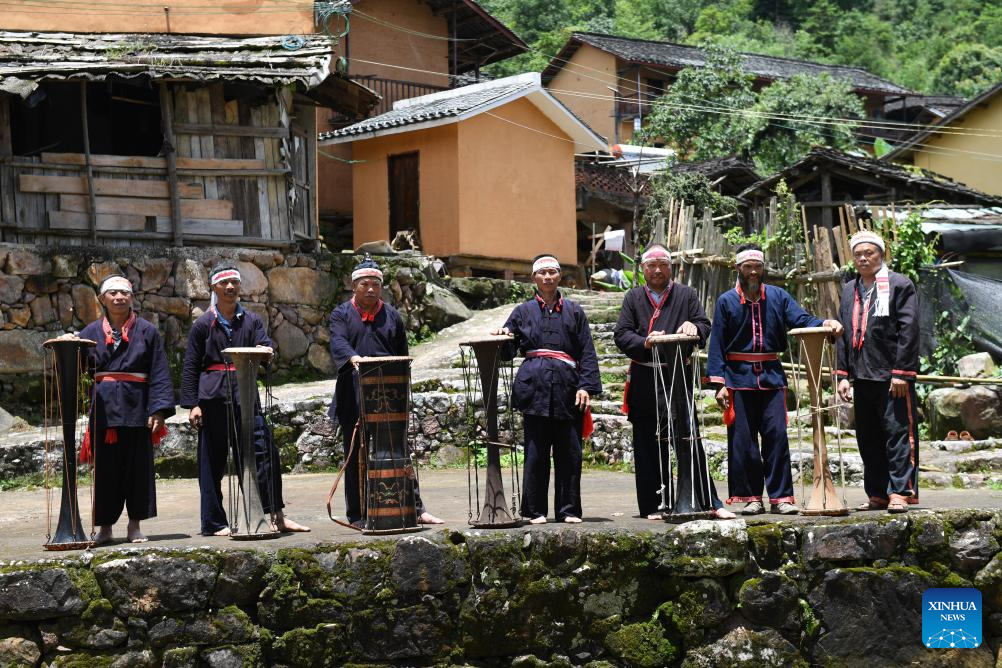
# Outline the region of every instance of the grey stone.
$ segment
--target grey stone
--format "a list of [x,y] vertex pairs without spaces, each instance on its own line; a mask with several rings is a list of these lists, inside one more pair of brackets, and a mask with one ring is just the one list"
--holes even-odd
[[41,650],[35,642],[23,637],[9,637],[0,640],[0,666],[36,666],[41,657]]
[[59,286],[58,280],[51,275],[41,275],[39,276],[29,276],[25,279],[24,286],[25,291],[37,294],[50,294],[56,292]]
[[930,434],[933,439],[943,439],[950,430],[958,431],[968,430],[975,439],[984,439],[995,436],[1002,436],[1002,401],[998,388],[977,386],[968,388],[940,388],[932,391],[927,398],[930,420]]
[[[267,305],[260,303],[243,301],[241,304],[243,308],[259,317],[263,322],[266,332],[270,325],[270,316]],[[197,309],[192,312],[192,322],[201,314],[196,315]]]
[[208,615],[198,615],[192,618],[165,617],[150,626],[148,634],[150,645],[157,650],[171,646],[208,646],[226,644],[240,644],[258,640],[259,633],[245,612],[235,607],[228,607]]
[[268,282],[263,272],[254,264],[250,262],[238,261],[234,263],[241,275],[241,294],[245,296],[252,296],[264,294],[267,290]]
[[272,337],[274,341],[277,353],[282,360],[288,361],[292,361],[300,358],[307,353],[309,346],[309,342],[305,334],[297,327],[287,322],[282,322],[275,330]]
[[804,529],[802,553],[805,563],[817,564],[829,561],[851,561],[885,559],[892,557],[907,541],[908,525],[905,520],[893,520],[886,523],[874,522],[815,526]]
[[957,376],[972,378],[979,377],[989,377],[994,373],[996,366],[989,353],[985,352],[981,352],[964,356],[957,360]]
[[309,364],[315,369],[326,375],[331,376],[335,375],[337,371],[329,350],[326,346],[314,343],[309,346],[307,357]]
[[722,521],[698,520],[683,524],[658,536],[656,540],[657,553],[656,560],[658,566],[672,574],[694,577],[720,577],[743,571],[747,562],[747,529],[744,520],[728,520]]
[[681,664],[683,668],[806,668],[809,664],[795,647],[774,630],[754,630],[743,627],[737,627],[713,643],[690,651]]
[[121,615],[126,616],[149,617],[159,614],[199,610],[206,606],[216,577],[216,568],[203,562],[177,557],[167,557],[152,554],[144,556],[113,560],[99,565],[94,570],[101,587]]
[[801,622],[799,599],[799,593],[794,582],[784,574],[772,571],[765,571],[757,578],[746,581],[742,586],[738,594],[742,615],[754,624],[792,631],[799,629]]
[[0,331],[0,374],[7,374],[24,373],[37,374],[42,367],[43,357],[43,350],[42,343],[52,337],[50,333],[24,330]]
[[79,269],[80,258],[67,255],[56,255],[51,258],[52,266],[52,275],[58,278],[75,278]]
[[190,299],[199,300],[209,299],[210,295],[206,269],[199,263],[193,260],[187,259],[177,261],[174,273],[174,281],[175,293],[179,296]]
[[702,638],[702,630],[720,625],[729,617],[734,607],[722,585],[714,579],[704,578],[687,582],[674,601],[673,608],[672,623],[685,638],[690,641]]
[[246,655],[252,655],[256,653],[253,648],[224,647],[205,651],[202,656],[202,662],[209,668],[245,668],[262,665],[260,661],[256,661]]
[[131,651],[118,656],[113,659],[110,665],[111,668],[155,668],[160,665],[156,660],[155,654],[148,650],[142,650],[140,651]]
[[957,531],[949,540],[949,547],[951,562],[954,568],[966,574],[972,574],[987,564],[999,550],[999,544],[994,535],[996,526],[994,522],[978,522],[973,526],[961,531]]
[[887,568],[834,569],[827,572],[822,582],[810,592],[808,599],[823,628],[818,640],[814,659],[822,665],[905,665],[917,659],[924,650],[917,639],[921,637],[921,612],[923,591],[937,584],[931,576],[915,569],[891,567]]
[[465,582],[465,567],[462,561],[457,559],[449,546],[419,536],[406,538],[396,543],[391,562],[391,579],[396,591],[404,595],[422,596],[426,594],[440,594],[454,586],[456,582]]
[[34,299],[31,303],[32,320],[36,326],[44,326],[57,320],[56,312],[48,295],[41,295]]
[[50,261],[31,251],[21,250],[10,250],[7,256],[6,267],[6,272],[10,274],[17,274],[22,276],[51,274],[52,270],[52,265]]
[[69,293],[60,292],[56,297],[57,312],[60,324],[63,329],[68,329],[72,326],[74,313],[72,297]]
[[474,313],[452,292],[445,288],[432,283],[428,283],[425,297],[424,310],[424,322],[434,331],[438,331],[448,326],[468,320]]
[[276,267],[267,273],[269,295],[273,303],[304,304],[317,307],[322,304],[332,296],[341,293],[331,273],[300,267],[295,268],[283,267]]
[[78,284],[73,286],[71,292],[75,317],[83,324],[88,324],[103,316],[103,311],[94,289],[84,284]]
[[0,274],[0,303],[13,304],[20,301],[25,282],[21,277],[14,275]]
[[223,556],[220,571],[213,590],[211,601],[214,606],[222,607],[233,605],[252,607],[264,586],[264,577],[271,565],[271,557],[261,552],[244,550],[227,551]]
[[44,570],[29,570],[0,573],[0,620],[38,620],[79,614],[86,607],[78,589],[71,580],[68,571],[62,568],[51,568]]
[[61,643],[77,648],[99,650],[110,650],[125,644],[128,639],[128,631],[126,625],[113,614],[110,603],[105,599],[99,599],[92,602],[79,620],[72,618],[62,618],[54,622],[47,622],[40,625],[39,629],[42,634],[52,634],[59,638]]
[[[113,261],[106,261],[99,263],[94,263],[89,266],[86,273],[89,280],[94,287],[99,287],[101,282],[110,275],[119,274],[123,273],[118,263]],[[139,286],[134,285],[132,289],[136,290]]]
[[164,287],[167,279],[171,274],[173,270],[173,263],[170,259],[164,258],[145,258],[136,262],[137,268],[142,272],[141,289],[146,292],[154,292],[159,290]]

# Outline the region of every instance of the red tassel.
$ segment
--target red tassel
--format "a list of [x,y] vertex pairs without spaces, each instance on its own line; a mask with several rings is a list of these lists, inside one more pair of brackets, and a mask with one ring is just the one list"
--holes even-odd
[[114,427],[110,427],[106,429],[105,439],[105,443],[109,445],[117,443],[118,439],[117,431]]
[[154,447],[158,446],[161,441],[168,435],[168,430],[165,424],[156,431],[151,434],[151,442]]
[[581,433],[582,439],[588,439],[594,431],[594,425],[592,413],[590,407],[585,410],[583,417],[582,434]]
[[734,406],[734,391],[730,389],[727,390],[729,400],[728,405],[723,414],[723,421],[725,426],[729,427],[734,424],[736,417]]
[[89,463],[93,461],[93,454],[90,445],[90,429],[88,427],[84,435],[79,454],[79,459],[80,463]]

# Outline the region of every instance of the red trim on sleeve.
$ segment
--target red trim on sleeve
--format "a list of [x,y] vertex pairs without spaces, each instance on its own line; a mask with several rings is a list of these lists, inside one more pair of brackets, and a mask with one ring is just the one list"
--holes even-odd
[[846,377],[849,375],[847,371],[838,369],[840,370],[836,370],[836,374],[840,376],[844,376]]
[[716,376],[710,376],[708,380],[712,383],[723,384],[725,383],[725,381],[724,377]]
[[909,377],[916,377],[918,373],[914,371],[900,370],[895,369],[891,371],[892,375],[897,375]]

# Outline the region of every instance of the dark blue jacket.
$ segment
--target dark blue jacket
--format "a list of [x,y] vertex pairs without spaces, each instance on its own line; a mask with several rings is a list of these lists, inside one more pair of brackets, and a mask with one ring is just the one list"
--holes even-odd
[[[221,371],[205,371],[210,365],[226,363],[222,350],[231,347],[273,346],[272,341],[267,335],[262,320],[254,314],[241,307],[232,319],[232,334],[228,334],[216,317],[215,311],[210,309],[196,320],[190,331],[184,359],[181,389],[181,407],[190,408],[205,400],[229,400],[229,389],[226,382],[228,373]],[[234,378],[233,388],[235,401],[236,382]]]
[[708,354],[707,372],[711,383],[721,384],[734,390],[775,389],[786,387],[786,378],[780,360],[762,362],[726,361],[726,353],[760,353],[765,352],[782,353],[788,349],[788,329],[821,326],[822,320],[806,312],[792,296],[781,288],[764,284],[760,300],[756,302],[746,300],[738,288],[728,291],[718,298],[713,319]]
[[107,344],[103,329],[103,318],[89,324],[80,332],[80,338],[94,340],[98,344],[88,350],[88,361],[91,372],[126,372],[147,374],[148,382],[107,381],[95,383],[94,410],[100,424],[109,427],[146,427],[149,417],[159,411],[167,418],[175,414],[174,392],[166,355],[160,334],[152,324],[138,316],[128,335],[128,341],[122,341],[115,351]]
[[363,357],[408,356],[408,347],[405,328],[402,318],[394,307],[384,302],[372,322],[363,322],[358,310],[350,300],[333,309],[329,320],[330,348],[333,361],[339,372],[334,395],[328,413],[332,420],[339,421],[345,429],[352,429],[359,416],[355,373],[349,359],[356,355]]
[[546,349],[568,353],[577,363],[576,368],[559,359],[545,358],[526,358],[518,370],[512,389],[512,406],[525,414],[560,419],[580,419],[581,412],[575,405],[576,390],[584,389],[593,397],[601,393],[602,389],[597,359],[587,318],[579,304],[560,297],[552,312],[545,308],[541,300],[535,297],[516,307],[504,326],[515,335],[511,354],[516,346],[523,355],[529,350]]

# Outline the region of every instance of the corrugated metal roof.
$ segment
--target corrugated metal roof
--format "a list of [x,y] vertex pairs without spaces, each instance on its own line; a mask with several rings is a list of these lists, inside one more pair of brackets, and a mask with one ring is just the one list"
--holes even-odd
[[[74,80],[102,80],[111,75],[126,78],[146,76],[156,80],[229,81],[244,81],[270,85],[294,85],[304,93],[325,85],[332,77],[329,68],[332,57],[331,44],[325,36],[304,36],[301,43],[278,36],[240,38],[236,37],[129,33],[107,34],[51,33],[0,31],[0,89],[26,98],[43,81]],[[352,89],[352,95],[375,103],[379,98],[363,86],[340,79],[336,86],[343,92]]]

